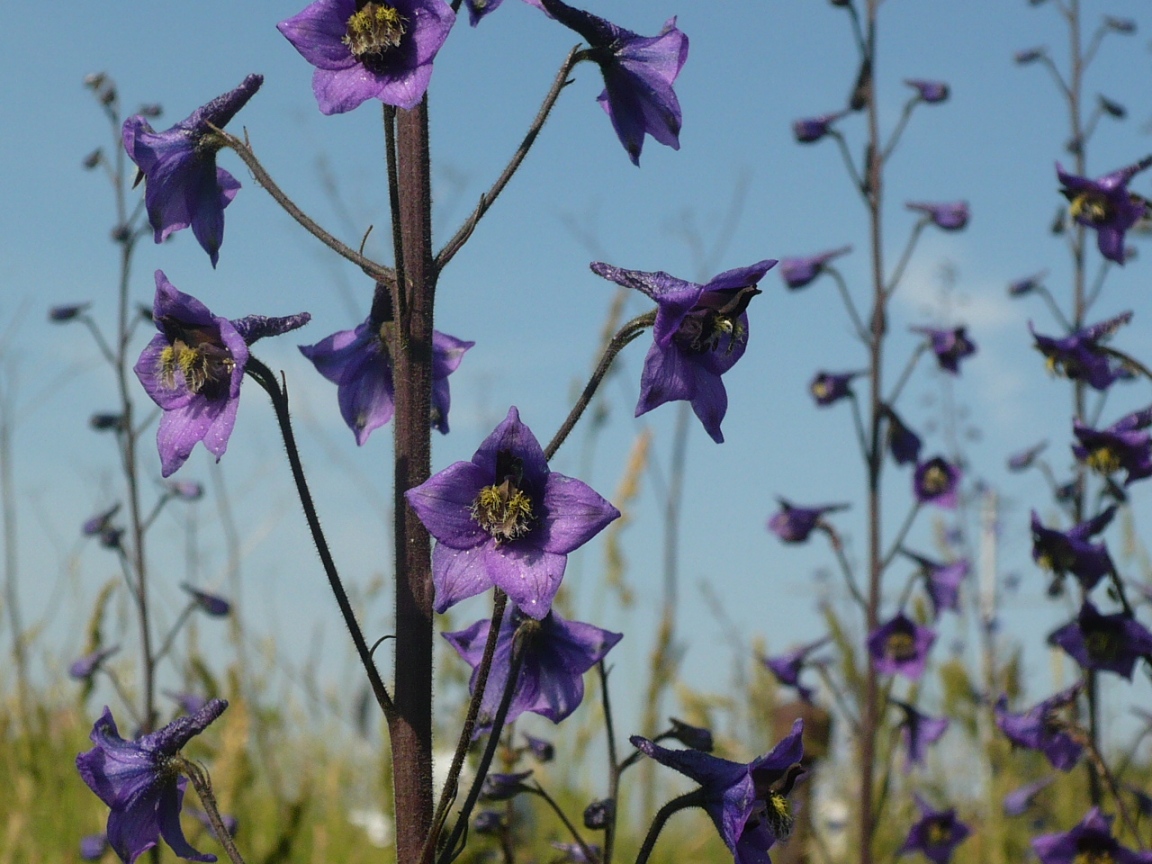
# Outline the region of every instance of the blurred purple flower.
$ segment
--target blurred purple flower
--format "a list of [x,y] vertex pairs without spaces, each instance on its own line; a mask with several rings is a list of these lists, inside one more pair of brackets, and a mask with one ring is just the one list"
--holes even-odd
[[65,323],[73,320],[85,313],[91,306],[90,302],[50,307],[48,315],[50,321],[54,323]]
[[1112,816],[1103,816],[1098,807],[1093,807],[1079,824],[1068,832],[1043,835],[1035,838],[1031,842],[1032,848],[1042,864],[1081,864],[1085,862],[1110,862],[1114,864],[1152,864],[1152,852],[1137,852],[1121,846],[1113,836],[1111,830]]
[[851,382],[862,374],[861,372],[833,373],[821,371],[814,377],[809,386],[810,391],[817,405],[823,407],[831,405],[844,398],[852,396]]
[[1075,457],[1101,475],[1107,476],[1122,470],[1126,471],[1125,486],[1152,475],[1152,437],[1145,430],[1152,422],[1152,406],[1125,416],[1105,429],[1097,430],[1084,425],[1074,418],[1073,433],[1078,442],[1071,447]]
[[165,482],[165,486],[171,496],[185,502],[191,502],[196,501],[203,497],[204,491],[202,484],[194,481],[186,481],[170,480]]
[[69,674],[73,679],[82,680],[89,680],[100,667],[106,658],[116,653],[119,649],[120,645],[114,645],[108,648],[96,650],[74,661],[69,668]]
[[910,210],[922,213],[930,221],[939,228],[946,231],[958,231],[964,229],[968,223],[970,216],[969,207],[966,201],[936,203],[924,202],[907,202],[905,206]]
[[238,87],[197,109],[187,118],[164,132],[156,133],[142,114],[131,116],[123,123],[122,136],[124,148],[146,181],[145,204],[156,244],[162,242],[173,232],[191,226],[194,236],[216,267],[224,229],[224,210],[236,195],[241,185],[230,173],[216,166],[216,154],[224,143],[211,127],[222,129],[261,87],[263,76],[249,74]]
[[1001,695],[994,708],[996,725],[1014,745],[1042,752],[1054,768],[1067,772],[1076,764],[1083,750],[1083,746],[1068,733],[1071,724],[1062,716],[1069,711],[1074,711],[1077,699],[1083,688],[1083,683],[1079,683],[1057,693],[1022,713],[1012,713],[1007,710],[1007,698]]
[[694,726],[674,718],[670,718],[670,730],[664,734],[661,738],[671,738],[678,741],[691,749],[707,752],[711,752],[714,748],[714,736],[710,729]]
[[1085,600],[1076,618],[1048,636],[1049,643],[1063,649],[1085,670],[1111,671],[1131,681],[1136,661],[1152,655],[1152,634],[1128,613],[1101,614],[1090,601]]
[[936,619],[945,610],[959,612],[959,588],[970,572],[970,562],[966,557],[947,563],[936,562],[912,553],[905,553],[918,564]]
[[1014,817],[1022,815],[1033,806],[1036,796],[1053,782],[1055,778],[1050,775],[1034,782],[1026,784],[1005,796],[1003,800],[1003,811],[1006,816]]
[[1137,31],[1136,23],[1133,19],[1113,17],[1105,15],[1103,20],[1106,27],[1110,30],[1117,33],[1128,35]]
[[1111,521],[1117,509],[1113,506],[1106,509],[1096,516],[1079,524],[1064,532],[1041,525],[1036,511],[1031,513],[1032,558],[1038,565],[1059,577],[1069,572],[1075,576],[1085,591],[1089,591],[1096,586],[1103,577],[1115,569],[1105,543],[1091,544],[1088,539],[1104,530]]
[[483,779],[481,794],[481,798],[486,801],[506,801],[529,789],[523,782],[531,776],[533,772],[529,770],[524,772],[514,773],[490,773]]
[[228,705],[224,700],[212,700],[197,715],[179,718],[156,732],[145,735],[134,741],[125,741],[120,736],[110,711],[106,708],[95,724],[90,737],[96,747],[75,757],[77,768],[84,781],[110,809],[107,830],[108,842],[126,864],[131,864],[147,850],[157,845],[161,836],[179,857],[199,862],[214,862],[216,856],[198,852],[189,845],[180,826],[179,815],[187,780],[177,772],[172,760],[178,751],[219,716]]
[[442,0],[394,0],[390,3],[358,0],[317,0],[293,17],[279,23],[276,28],[314,69],[312,86],[321,113],[328,115],[348,112],[371,98],[402,109],[414,109],[422,100],[430,82],[434,59],[454,24],[455,12]]
[[841,511],[848,508],[849,504],[836,504],[808,507],[797,506],[782,498],[777,498],[782,509],[769,519],[767,524],[768,530],[777,535],[781,541],[792,544],[805,542],[813,530],[822,525],[823,517],[827,514]]
[[616,809],[614,800],[609,798],[596,800],[587,805],[583,813],[583,824],[590,830],[605,830],[613,820]]
[[119,511],[122,505],[118,502],[108,509],[91,517],[82,524],[81,531],[84,536],[99,536],[113,529],[112,519]]
[[1014,56],[1014,61],[1019,65],[1028,65],[1037,61],[1047,56],[1047,49],[1043,47],[1036,47],[1038,48],[1027,49],[1016,52]]
[[555,841],[551,841],[550,846],[561,853],[560,862],[569,862],[569,864],[597,864],[601,859],[601,847],[595,844],[588,844],[588,849],[595,857],[590,857],[579,844]]
[[947,717],[934,718],[919,712],[914,706],[896,699],[890,700],[902,711],[903,717],[899,726],[906,754],[905,771],[910,771],[913,766],[923,766],[928,746],[939,740],[949,727],[950,723]]
[[967,336],[965,327],[946,329],[913,326],[910,330],[926,335],[929,339],[930,347],[936,357],[940,369],[954,375],[959,375],[959,360],[972,355],[976,352],[976,345]]
[[81,838],[79,846],[79,853],[81,858],[86,861],[98,861],[102,858],[108,847],[108,841],[105,833],[87,835]]
[[124,417],[121,413],[105,412],[98,412],[91,415],[88,422],[90,428],[98,432],[109,431],[114,431],[119,432],[124,431]]
[[892,675],[901,674],[911,680],[918,680],[925,671],[929,651],[936,639],[936,635],[931,629],[917,624],[901,612],[871,633],[866,642],[875,670],[881,674]]
[[1099,251],[1105,258],[1122,265],[1125,260],[1124,238],[1126,233],[1146,214],[1148,206],[1144,198],[1128,192],[1128,184],[1136,174],[1152,165],[1152,155],[1133,164],[1112,172],[1094,180],[1066,173],[1058,162],[1055,169],[1062,186],[1061,192],[1070,203],[1069,211],[1077,223],[1096,230]]
[[481,835],[496,835],[502,832],[505,826],[502,814],[497,811],[491,810],[483,810],[478,812],[474,818],[473,827],[476,832]]
[[599,262],[592,263],[591,269],[605,279],[641,292],[657,303],[653,345],[646,356],[636,417],[670,401],[687,399],[711,438],[719,444],[724,440],[720,425],[727,411],[728,398],[721,378],[744,354],[748,337],[747,305],[758,292],[757,283],[777,262],[765,259],[751,266],[725,271],[703,285],[684,281],[665,273],[627,270]]
[[1015,281],[1009,284],[1007,288],[1008,294],[1012,297],[1021,297],[1035,292],[1043,287],[1043,280],[1048,276],[1048,271],[1044,270],[1030,276]]
[[796,720],[790,733],[768,754],[746,764],[733,762],[693,750],[669,750],[637,735],[629,740],[639,750],[658,762],[683,774],[700,784],[704,807],[738,864],[768,864],[767,850],[778,840],[786,840],[791,830],[794,818],[788,797],[797,779],[803,772],[802,720]]
[[950,509],[955,507],[962,473],[959,467],[951,464],[942,457],[936,456],[918,465],[914,473],[913,482],[913,489],[916,499],[922,504],[930,503],[943,508]]
[[894,409],[886,405],[881,405],[881,411],[886,421],[886,439],[888,448],[895,462],[900,465],[913,464],[918,462],[922,443],[920,437],[902,421]]
[[1007,467],[1009,471],[1016,472],[1024,471],[1032,466],[1039,455],[1048,446],[1048,442],[1045,440],[1027,449],[1011,455],[1007,461]]
[[1122,376],[1123,362],[1101,347],[1101,343],[1107,340],[1121,327],[1130,322],[1133,313],[1128,311],[1102,322],[1080,329],[1063,338],[1056,338],[1040,335],[1029,325],[1037,349],[1045,358],[1050,371],[1074,381],[1082,381],[1098,391],[1103,391]]
[[916,794],[916,802],[921,812],[921,817],[912,827],[898,853],[902,855],[910,852],[919,851],[935,864],[948,864],[957,846],[971,834],[970,828],[957,819],[955,809],[936,811]]
[[950,91],[949,85],[944,82],[919,79],[905,79],[905,84],[916,89],[920,100],[927,103],[940,103],[949,99]]
[[404,494],[409,505],[438,542],[433,553],[433,578],[436,593],[435,610],[442,613],[458,602],[495,586],[501,588],[523,612],[539,620],[546,616],[563,576],[568,554],[585,543],[620,515],[618,510],[581,481],[550,471],[539,443],[528,427],[521,423],[516,407],[511,407],[505,420],[484,440],[470,462],[457,462]]
[[[394,412],[394,388],[392,364],[385,332],[391,323],[375,324],[369,319],[352,330],[339,331],[310,346],[298,346],[301,353],[311,361],[321,375],[338,386],[338,400],[342,417],[354,434],[359,445],[363,445],[373,430],[389,422]],[[465,352],[476,344],[434,330],[432,350],[432,427],[447,435],[450,398],[448,376],[458,368]]]
[[802,701],[811,704],[813,691],[800,683],[799,678],[801,672],[808,663],[808,656],[828,643],[829,638],[823,638],[809,644],[775,657],[761,657],[763,663],[781,685],[796,689],[799,697]]
[[793,133],[797,143],[814,143],[826,136],[832,131],[832,124],[847,115],[846,110],[813,117],[797,119],[792,124]]
[[200,590],[187,583],[182,583],[180,587],[192,596],[195,605],[208,615],[212,617],[223,617],[228,615],[231,610],[231,604],[221,596]]
[[552,761],[555,756],[555,746],[549,741],[526,734],[524,736],[528,750],[531,752],[536,760],[542,763],[546,763]]
[[189,691],[182,691],[178,692],[170,691],[164,691],[165,695],[177,702],[183,712],[190,715],[196,714],[206,705],[209,700],[203,696]]
[[826,270],[829,262],[852,251],[852,247],[848,245],[806,257],[795,257],[781,259],[779,263],[779,272],[787,287],[792,290],[797,290],[807,286]]

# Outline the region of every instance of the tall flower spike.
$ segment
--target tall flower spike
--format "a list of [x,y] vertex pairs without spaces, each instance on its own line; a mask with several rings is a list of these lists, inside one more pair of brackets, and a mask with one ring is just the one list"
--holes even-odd
[[1076,618],[1050,635],[1048,642],[1061,648],[1086,670],[1110,671],[1130,680],[1138,659],[1152,657],[1152,633],[1126,612],[1102,615],[1090,601],[1085,600]]
[[618,510],[581,481],[550,471],[539,443],[512,406],[506,418],[482,444],[470,462],[457,462],[404,494],[407,502],[437,542],[432,560],[436,611],[442,613],[455,604],[495,586],[501,588],[523,612],[540,621],[547,615],[563,576],[568,554],[585,543],[620,515]]
[[1105,321],[1075,331],[1066,337],[1056,338],[1037,334],[1029,322],[1036,349],[1044,356],[1050,371],[1074,381],[1082,381],[1098,391],[1104,391],[1125,374],[1124,365],[1120,360],[1103,349],[1101,343],[1107,340],[1119,329],[1131,321],[1133,313],[1128,311]]
[[1111,829],[1112,817],[1103,815],[1097,807],[1093,807],[1079,824],[1068,832],[1043,835],[1032,839],[1032,848],[1042,864],[1080,864],[1084,862],[1113,862],[1117,864],[1152,864],[1152,852],[1135,851],[1120,845],[1113,835]]
[[359,0],[317,0],[293,17],[279,23],[276,27],[314,69],[312,88],[322,114],[330,115],[348,112],[371,98],[399,108],[412,109],[421,102],[430,82],[434,59],[454,24],[455,14],[445,0],[394,0],[390,3]]
[[1067,772],[1077,763],[1083,751],[1082,745],[1069,734],[1070,724],[1065,715],[1074,712],[1078,697],[1084,688],[1081,682],[1059,692],[1021,713],[1008,712],[1006,696],[1001,696],[995,704],[994,712],[996,725],[1014,745],[1042,752],[1054,768]]
[[632,745],[654,760],[687,776],[701,786],[704,807],[738,864],[771,864],[766,851],[776,842],[789,836],[793,823],[792,807],[788,797],[803,770],[802,720],[796,720],[790,733],[769,753],[746,764],[733,762],[694,750],[669,750],[639,736],[630,738]]
[[[624,636],[586,623],[568,621],[553,611],[532,628],[525,641],[522,664],[505,722],[510,724],[524,712],[539,714],[558,724],[574,712],[582,701],[584,693],[583,675],[600,661]],[[532,619],[517,609],[513,609],[503,617],[490,672],[480,709],[478,735],[490,728],[507,684],[516,630]],[[469,688],[474,691],[491,624],[490,619],[484,619],[463,630],[442,635],[473,670]],[[533,743],[539,740],[529,738],[529,744],[542,762],[547,760]]]
[[681,110],[673,85],[688,56],[688,37],[676,27],[675,17],[668,20],[655,37],[643,37],[596,16],[568,5],[560,0],[540,0],[539,4],[551,16],[580,35],[590,45],[590,59],[599,64],[606,87],[597,99],[608,115],[619,139],[634,164],[638,166],[646,132],[662,144],[678,149],[682,117]]
[[1056,163],[1057,175],[1062,185],[1061,192],[1069,202],[1069,212],[1077,223],[1096,230],[1099,251],[1106,258],[1122,266],[1125,261],[1124,239],[1126,232],[1148,213],[1148,202],[1143,198],[1128,191],[1128,185],[1135,175],[1152,165],[1152,156],[1148,156],[1138,162],[1112,172],[1094,180],[1067,173]]
[[198,441],[219,459],[225,451],[235,422],[241,384],[249,357],[248,344],[266,335],[274,335],[298,328],[309,321],[308,313],[282,318],[251,317],[232,321],[212,314],[199,300],[174,288],[163,272],[157,269],[153,319],[159,332],[145,348],[133,369],[147,393],[163,411],[157,434],[163,477],[168,477],[185,463]]
[[121,738],[108,707],[96,722],[90,736],[96,747],[75,757],[77,768],[84,781],[110,809],[107,826],[108,843],[126,864],[131,864],[147,850],[157,845],[161,836],[180,858],[202,862],[215,862],[216,856],[199,852],[189,845],[180,826],[179,816],[187,780],[179,775],[173,761],[178,751],[223,713],[228,702],[217,699],[209,701],[198,714],[179,718],[156,732],[128,741]]
[[240,86],[197,109],[187,118],[164,132],[156,133],[142,115],[131,116],[122,124],[123,147],[146,181],[145,205],[156,243],[160,243],[175,231],[190,227],[199,244],[209,254],[213,268],[217,264],[224,228],[224,210],[236,195],[241,185],[230,173],[216,166],[216,154],[223,144],[210,127],[223,128],[259,89],[264,78],[259,75],[248,75]]
[[687,400],[713,441],[721,444],[724,439],[720,426],[727,409],[727,394],[721,378],[744,354],[748,337],[747,305],[759,291],[757,282],[778,262],[765,259],[753,265],[721,273],[704,285],[684,281],[661,271],[651,272],[628,270],[599,262],[591,263],[591,269],[605,279],[642,292],[657,304],[653,344],[646,357],[641,380],[641,391],[635,414],[639,416],[669,401]]

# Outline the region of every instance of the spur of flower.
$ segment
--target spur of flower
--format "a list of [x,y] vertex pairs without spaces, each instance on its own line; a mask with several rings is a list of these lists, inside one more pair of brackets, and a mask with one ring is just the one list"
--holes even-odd
[[244,371],[249,358],[248,346],[261,337],[284,333],[305,325],[310,316],[306,313],[280,318],[251,316],[233,321],[213,314],[199,300],[176,289],[159,269],[155,274],[156,288],[152,317],[159,332],[145,348],[133,369],[147,393],[163,411],[157,435],[163,477],[168,477],[185,463],[198,441],[219,459],[226,449],[234,425]]
[[808,656],[828,643],[829,638],[824,638],[777,656],[761,658],[763,663],[781,685],[794,688],[802,702],[811,703],[813,692],[811,688],[800,683],[800,675],[805,666],[810,664]]
[[787,258],[781,259],[779,271],[787,287],[792,290],[797,290],[805,287],[826,271],[828,265],[832,260],[852,252],[852,247],[848,245],[835,249],[826,251],[812,256]]
[[823,525],[823,517],[828,514],[848,509],[849,504],[836,504],[807,507],[795,505],[783,498],[778,498],[781,509],[768,520],[767,528],[783,542],[793,544],[805,542],[813,530]]
[[1050,371],[1075,381],[1082,381],[1098,391],[1104,391],[1125,374],[1124,362],[1102,347],[1101,343],[1107,340],[1119,329],[1131,321],[1133,312],[1127,311],[1105,321],[1079,329],[1065,337],[1057,338],[1037,334],[1029,323],[1037,351],[1043,354]]
[[405,493],[406,500],[437,542],[432,560],[436,611],[443,613],[454,604],[494,586],[502,589],[523,612],[539,621],[547,615],[563,576],[568,554],[588,541],[620,514],[617,509],[581,481],[550,471],[539,441],[520,420],[517,408],[511,407],[506,418],[482,444],[470,462],[458,462]]
[[589,59],[599,64],[606,87],[597,99],[608,115],[619,139],[634,164],[638,166],[646,133],[662,144],[679,150],[678,138],[682,122],[682,113],[673,85],[688,56],[688,37],[675,26],[676,17],[669,19],[655,37],[644,37],[558,0],[540,0],[538,4],[552,17],[579,34],[589,45]]
[[910,330],[928,336],[928,344],[936,358],[940,369],[954,375],[959,375],[959,360],[972,355],[976,352],[976,345],[967,336],[966,327],[946,328],[938,328],[913,326]]
[[[301,353],[313,363],[320,374],[338,386],[338,401],[342,418],[355,435],[358,445],[363,445],[373,430],[389,422],[394,412],[394,387],[391,355],[388,348],[390,322],[376,323],[370,318],[352,330],[339,331],[311,346],[298,346]],[[443,434],[447,434],[450,399],[448,376],[458,368],[465,352],[476,344],[433,330],[432,403],[431,425]]]
[[901,612],[874,631],[868,636],[867,645],[874,667],[879,673],[891,675],[900,674],[913,681],[918,680],[925,670],[929,651],[936,639],[936,634],[931,629],[918,624]]
[[639,416],[669,401],[687,400],[713,440],[721,444],[724,439],[720,427],[729,401],[721,378],[744,354],[748,337],[747,305],[759,291],[757,282],[778,262],[765,259],[751,266],[725,271],[702,285],[681,280],[666,273],[628,270],[595,261],[590,267],[593,271],[607,280],[642,292],[657,304],[653,343],[646,357],[641,380],[640,395],[635,414]]
[[1152,406],[1126,415],[1105,429],[1094,429],[1074,420],[1072,429],[1077,442],[1071,448],[1076,458],[1100,474],[1106,476],[1124,470],[1127,474],[1123,485],[1127,486],[1137,480],[1152,476],[1152,437],[1145,429],[1152,424]]
[[1008,712],[1006,696],[1000,696],[994,707],[995,723],[1010,741],[1017,746],[1042,752],[1053,767],[1062,771],[1069,771],[1078,761],[1083,751],[1083,745],[1069,733],[1072,727],[1070,720],[1066,715],[1074,712],[1077,700],[1083,689],[1082,682],[1059,692],[1021,713]]
[[955,809],[936,810],[916,794],[916,803],[921,812],[921,817],[912,827],[897,854],[903,855],[911,852],[918,851],[935,864],[948,864],[957,846],[971,834],[971,829],[957,818]]
[[430,82],[434,58],[449,34],[456,14],[444,0],[393,0],[389,2],[366,2],[362,0],[317,0],[293,17],[279,23],[277,29],[315,69],[312,85],[320,110],[327,115],[348,112],[371,98],[399,108],[412,109],[421,102]]
[[1058,162],[1056,166],[1057,174],[1062,186],[1061,192],[1069,202],[1069,212],[1077,223],[1096,230],[1098,250],[1105,258],[1122,265],[1125,260],[1124,238],[1126,232],[1148,213],[1148,202],[1143,198],[1128,191],[1128,185],[1135,175],[1152,165],[1152,155],[1094,180],[1065,172]]
[[[573,713],[582,701],[584,693],[583,675],[600,661],[624,636],[586,623],[566,620],[553,610],[539,622],[514,607],[503,618],[491,667],[480,708],[478,734],[490,728],[507,685],[517,631],[521,632],[523,659],[504,724],[512,723],[524,712],[536,713],[558,724]],[[462,631],[443,633],[444,637],[473,670],[469,686],[474,691],[491,624],[490,619],[482,619]]]
[[1135,851],[1122,846],[1113,836],[1111,828],[1113,817],[1103,815],[1097,807],[1093,807],[1079,824],[1067,832],[1043,835],[1032,839],[1032,848],[1042,864],[1080,864],[1084,862],[1107,864],[1152,864],[1152,852]]
[[216,856],[199,852],[189,845],[180,826],[179,816],[187,780],[179,774],[177,752],[223,713],[228,703],[214,698],[195,715],[181,717],[155,732],[129,742],[121,738],[110,710],[106,708],[89,735],[96,747],[76,756],[76,766],[83,780],[110,809],[106,831],[109,844],[125,864],[131,864],[146,851],[157,845],[161,836],[180,858],[202,862],[216,862]]
[[670,750],[639,736],[630,738],[632,745],[654,760],[685,775],[700,785],[696,803],[705,809],[734,857],[736,864],[771,864],[766,851],[778,840],[788,839],[794,820],[792,806],[788,797],[803,772],[802,720],[796,720],[789,735],[782,739],[771,752],[748,763],[736,763],[695,750]]
[[1043,526],[1034,510],[1031,515],[1032,557],[1035,562],[1059,578],[1070,572],[1087,592],[1093,589],[1103,577],[1113,571],[1114,567],[1105,543],[1093,544],[1090,539],[1104,530],[1111,521],[1117,509],[1113,505],[1091,519],[1077,524],[1067,531],[1061,531]]
[[1101,614],[1090,601],[1085,600],[1076,618],[1048,636],[1049,643],[1064,649],[1083,669],[1109,671],[1131,680],[1136,662],[1143,658],[1152,658],[1152,634],[1129,613]]
[[942,457],[937,456],[917,465],[913,478],[913,490],[917,501],[923,504],[931,503],[944,508],[952,508],[956,506],[957,496],[962,473],[959,467],[950,463]]
[[966,227],[970,217],[969,205],[966,201],[937,203],[923,202],[907,202],[905,206],[910,210],[923,214],[922,218],[944,231],[959,231]]
[[160,243],[173,232],[191,226],[194,236],[216,267],[224,228],[224,210],[236,195],[241,185],[230,173],[216,166],[216,154],[224,143],[212,128],[222,129],[260,88],[263,78],[259,75],[248,75],[238,87],[195,110],[189,117],[163,132],[155,132],[142,114],[130,117],[123,123],[122,138],[124,148],[146,182],[145,205],[156,243]]

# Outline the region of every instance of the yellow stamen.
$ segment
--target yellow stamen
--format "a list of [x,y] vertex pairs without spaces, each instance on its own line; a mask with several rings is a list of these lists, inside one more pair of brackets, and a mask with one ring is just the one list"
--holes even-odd
[[356,58],[366,56],[379,56],[392,49],[398,47],[406,31],[406,20],[394,7],[369,1],[362,9],[351,16],[347,22],[347,31],[342,40]]
[[499,485],[491,485],[482,488],[471,506],[470,515],[477,523],[499,543],[518,538],[527,533],[531,527],[533,514],[531,498],[515,486],[509,478]]
[[1092,450],[1088,455],[1086,461],[1090,468],[1103,475],[1111,474],[1120,470],[1122,466],[1120,456],[1109,445],[1102,445]]

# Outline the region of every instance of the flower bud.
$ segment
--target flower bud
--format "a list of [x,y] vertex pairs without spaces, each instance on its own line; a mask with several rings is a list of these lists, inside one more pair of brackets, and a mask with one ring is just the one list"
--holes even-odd
[[615,813],[615,801],[611,799],[602,799],[593,802],[586,807],[583,814],[583,819],[585,827],[590,830],[605,830]]

